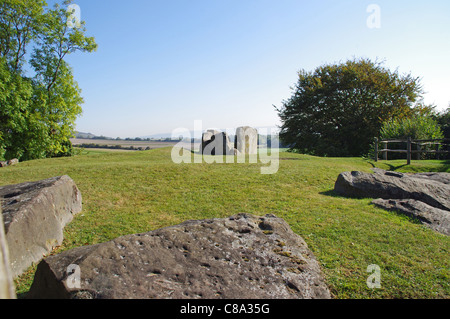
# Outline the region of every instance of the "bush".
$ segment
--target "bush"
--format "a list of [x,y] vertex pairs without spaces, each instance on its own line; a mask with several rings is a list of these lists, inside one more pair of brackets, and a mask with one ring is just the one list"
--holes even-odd
[[[450,139],[450,105],[445,111],[436,115],[436,117],[437,121],[441,128],[443,132],[444,138],[449,139]],[[447,146],[446,144],[445,150],[450,151],[450,141],[446,141]],[[442,156],[443,159],[450,159],[450,153],[447,153]]]
[[445,138],[450,139],[450,105],[445,111],[436,115],[436,119],[442,130]]
[[62,148],[61,151],[49,154],[47,154],[47,157],[70,157],[75,155],[75,152],[72,144],[70,140],[66,140],[61,143]]
[[[409,136],[413,140],[419,140],[442,139],[444,136],[439,124],[433,117],[426,115],[416,115],[410,118],[394,119],[384,122],[380,134],[380,140],[395,139],[402,139],[406,140]],[[412,150],[435,150],[436,146],[434,145],[421,145],[413,143],[412,146]],[[389,143],[389,149],[406,149],[405,143]],[[389,153],[389,159],[398,159],[405,158],[405,154],[397,153]],[[423,153],[420,159],[432,158],[436,155]],[[383,145],[379,145],[380,150]]]
[[380,134],[383,139],[396,138],[405,138],[410,137],[413,139],[440,139],[444,137],[441,129],[439,125],[436,120],[429,116],[415,116],[411,118],[398,119],[394,119],[384,122]]

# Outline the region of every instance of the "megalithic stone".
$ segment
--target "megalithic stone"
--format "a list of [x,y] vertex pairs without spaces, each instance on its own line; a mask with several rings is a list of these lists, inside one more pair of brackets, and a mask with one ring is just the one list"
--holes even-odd
[[228,134],[224,132],[220,132],[215,130],[209,130],[203,134],[202,139],[202,145],[201,150],[203,155],[235,155],[235,151],[233,143],[230,142]]
[[240,154],[245,154],[252,155],[257,154],[258,146],[258,131],[254,128],[246,126],[237,128],[236,132],[235,143],[235,147]]
[[220,133],[219,131],[213,130],[208,130],[207,132],[203,133],[202,138],[201,146],[200,150],[202,154],[207,155],[216,155],[214,154],[204,154],[204,151],[207,146],[214,141],[214,137],[215,135]]
[[12,273],[10,268],[9,253],[8,247],[5,234],[1,206],[0,208],[0,299],[15,299],[16,297],[15,291],[12,278]]
[[64,227],[82,210],[82,200],[81,193],[70,176],[61,176],[35,182],[29,182],[13,185],[0,186],[0,199],[3,212],[3,222],[5,234],[9,248],[10,267],[14,278],[22,274],[34,263],[38,262],[56,247],[62,244]]
[[[47,258],[40,262],[27,298],[32,299],[57,299],[61,298],[84,299],[214,299],[331,299],[331,294],[327,286],[318,261],[302,237],[294,233],[286,221],[273,215],[257,216],[246,214],[239,214],[228,218],[187,221],[182,224],[164,228],[147,233],[124,236],[105,243],[80,247]],[[78,269],[78,273],[68,271],[74,266]],[[75,288],[74,281],[80,283]]]

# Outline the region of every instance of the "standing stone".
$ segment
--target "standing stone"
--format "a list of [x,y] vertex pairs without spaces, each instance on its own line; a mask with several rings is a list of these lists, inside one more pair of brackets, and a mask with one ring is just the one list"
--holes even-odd
[[20,275],[34,263],[38,262],[47,254],[63,242],[63,227],[72,220],[74,215],[80,212],[82,208],[81,194],[73,180],[67,176],[62,176],[40,181],[0,187],[0,199],[3,212],[3,221],[7,241],[9,246],[11,270],[14,278]]
[[3,220],[1,211],[2,211],[0,206],[0,299],[16,299],[15,291],[12,279],[12,274],[10,269],[9,256],[9,252],[5,234],[3,224]]
[[[203,133],[202,138],[201,146],[200,150],[203,155],[204,153],[204,151],[207,146],[211,143],[213,142],[214,138],[215,135],[219,133],[219,131],[213,130],[208,130],[207,132]],[[207,155],[215,155],[213,154],[204,154]]]
[[258,146],[258,132],[256,129],[246,126],[244,127],[239,127],[236,131],[235,143],[235,147],[240,154],[247,155],[253,155],[257,154]]
[[202,145],[201,149],[203,155],[235,155],[235,151],[233,143],[230,142],[228,134],[226,133],[214,130],[209,130],[203,134],[202,139]]

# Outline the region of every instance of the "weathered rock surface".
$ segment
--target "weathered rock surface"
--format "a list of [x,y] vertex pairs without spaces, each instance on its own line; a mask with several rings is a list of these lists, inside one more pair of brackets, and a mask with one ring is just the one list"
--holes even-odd
[[8,161],[7,162],[8,166],[10,166],[17,165],[19,162],[19,160],[15,158],[16,159],[12,159]]
[[376,198],[375,205],[391,210],[396,210],[418,219],[431,228],[444,234],[448,235],[450,231],[449,215],[450,213],[450,174],[446,173],[428,173],[406,174],[375,169],[373,174],[358,172],[343,172],[338,178],[335,184],[335,192],[340,195],[353,197]]
[[429,173],[419,173],[413,174],[413,177],[416,178],[420,178],[424,179],[433,180],[449,185],[450,185],[450,173],[441,172],[435,173],[436,172],[433,172]]
[[431,206],[419,201],[411,199],[405,200],[393,200],[377,199],[372,202],[377,206],[387,210],[399,212],[418,220],[430,228],[445,235],[450,236],[450,212],[439,209]]
[[220,132],[215,130],[208,130],[208,131],[202,134],[202,141],[200,150],[203,154],[207,145],[208,145],[213,141],[213,137],[217,134],[221,133]]
[[63,242],[63,227],[72,220],[74,215],[82,210],[81,194],[73,180],[67,176],[62,176],[40,181],[0,187],[0,199],[3,210],[3,219],[7,241],[9,246],[11,267],[14,278],[18,276],[31,265],[39,261],[54,248]]
[[359,172],[343,172],[338,178],[335,185],[335,192],[341,195],[355,197],[377,198],[390,199],[414,199],[443,210],[450,210],[450,186],[435,179],[424,178],[424,176],[416,177],[412,174],[405,174],[401,173],[377,170],[374,174]]
[[16,298],[12,275],[10,268],[9,256],[9,252],[5,234],[3,225],[3,221],[1,211],[1,206],[0,209],[0,299],[14,299]]
[[258,150],[258,132],[256,129],[246,126],[244,127],[240,127],[236,129],[235,146],[237,150],[238,150],[240,154],[246,154],[253,155],[257,154]]
[[[179,225],[165,228],[146,233],[122,237],[106,243],[78,248],[45,259],[39,265],[28,298],[36,298],[174,299],[267,299],[330,298],[330,293],[324,282],[318,263],[302,238],[295,234],[284,220],[271,215],[260,217],[244,214],[228,218],[185,222]],[[74,287],[74,276],[66,271],[79,268],[79,288]]]
[[19,161],[18,159],[10,159],[12,160],[4,161],[0,161],[0,167],[4,167],[16,165],[20,162]]

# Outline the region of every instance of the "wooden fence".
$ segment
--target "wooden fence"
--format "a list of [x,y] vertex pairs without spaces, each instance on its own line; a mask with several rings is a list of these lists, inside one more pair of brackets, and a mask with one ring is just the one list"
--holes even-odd
[[[378,140],[378,138],[375,138],[375,161],[378,161],[378,156],[380,152],[383,154],[383,159],[388,161],[388,153],[405,153],[407,157],[407,164],[410,165],[412,158],[412,154],[417,154],[417,159],[420,159],[422,154],[436,154],[439,159],[439,154],[450,153],[450,143],[450,139],[440,139],[418,140],[412,140],[410,136],[406,140],[402,139],[392,139]],[[388,146],[389,143],[406,143],[406,150],[396,149],[389,149]],[[434,149],[432,150],[428,148],[422,149],[425,146],[434,146]],[[412,150],[412,146],[413,144],[417,145],[417,150]],[[383,143],[383,149],[379,150],[379,143]],[[448,149],[443,151],[442,147],[446,147]]]

